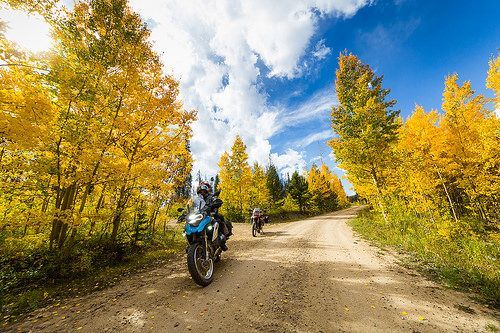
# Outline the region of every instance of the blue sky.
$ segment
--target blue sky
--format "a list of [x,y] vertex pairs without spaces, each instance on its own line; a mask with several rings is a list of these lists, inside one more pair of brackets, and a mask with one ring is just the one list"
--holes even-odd
[[[485,88],[486,73],[488,68],[488,60],[495,56],[500,45],[500,1],[431,1],[403,0],[401,1],[378,1],[371,5],[361,8],[353,17],[345,19],[326,19],[322,21],[314,40],[324,40],[325,44],[331,51],[328,57],[317,63],[308,75],[292,80],[268,79],[264,81],[271,103],[279,103],[286,100],[290,108],[305,103],[319,91],[334,91],[334,79],[338,55],[344,48],[357,55],[380,75],[384,75],[384,86],[391,89],[390,97],[397,100],[396,108],[400,109],[403,117],[410,115],[416,103],[422,105],[427,109],[440,109],[445,75],[457,72],[461,81],[470,80],[476,92],[492,97],[492,92]],[[290,148],[291,138],[329,129],[329,114],[325,112],[314,119],[273,136],[270,143],[278,151]],[[311,159],[320,156],[333,168],[334,164],[328,156],[330,150],[323,141],[318,141],[304,148],[307,163],[311,165]],[[300,95],[290,98],[290,92],[299,91]]]
[[[485,82],[488,60],[495,56],[500,45],[500,0],[473,1],[389,0],[251,0],[129,0],[130,6],[139,13],[152,31],[151,40],[164,64],[165,72],[179,80],[182,100],[186,108],[198,110],[198,120],[193,126],[194,134],[191,145],[195,161],[194,170],[210,176],[218,171],[217,163],[222,153],[229,149],[236,135],[240,135],[247,144],[250,162],[268,163],[270,157],[283,175],[307,168],[314,162],[325,162],[341,176],[343,171],[335,167],[326,142],[333,134],[330,128],[329,110],[335,102],[334,79],[338,54],[345,49],[357,55],[380,75],[384,75],[384,86],[392,90],[390,97],[395,99],[403,117],[408,117],[417,102],[427,109],[439,109],[445,75],[457,72],[462,80],[470,80],[476,92],[492,96],[492,92],[486,90]],[[50,48],[51,43],[47,25],[38,18],[0,7],[0,17],[10,25],[7,37],[34,51],[42,51]],[[71,7],[73,0],[62,0],[64,5]],[[344,179],[345,188],[350,187]]]

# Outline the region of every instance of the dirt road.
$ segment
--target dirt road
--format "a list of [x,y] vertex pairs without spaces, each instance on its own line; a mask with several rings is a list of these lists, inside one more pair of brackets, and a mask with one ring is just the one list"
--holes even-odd
[[486,332],[494,327],[499,328],[498,314],[476,303],[464,294],[440,287],[412,271],[400,267],[390,254],[385,254],[354,235],[345,222],[356,214],[357,209],[353,208],[297,222],[267,226],[265,234],[252,239],[249,225],[236,225],[234,238],[230,240],[230,249],[216,268],[216,278],[210,286],[201,288],[194,284],[188,275],[184,257],[166,266],[122,281],[112,288],[64,303],[66,307],[54,306],[36,311],[27,321],[12,329],[37,332],[226,332],[445,332]]

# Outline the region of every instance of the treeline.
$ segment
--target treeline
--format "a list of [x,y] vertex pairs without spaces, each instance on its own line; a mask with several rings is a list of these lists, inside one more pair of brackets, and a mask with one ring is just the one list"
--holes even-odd
[[[427,112],[419,105],[405,122],[399,116],[399,111],[393,109],[396,101],[387,99],[390,90],[382,87],[382,77],[376,76],[370,67],[351,54],[342,54],[339,59],[339,68],[336,74],[336,90],[339,103],[332,111],[332,125],[338,137],[330,142],[337,159],[348,173],[349,178],[358,193],[369,200],[388,222],[392,206],[402,205],[406,211],[431,219],[444,218],[456,223],[441,226],[444,233],[449,235],[459,218],[470,216],[480,221],[482,228],[497,228],[500,208],[500,120],[488,106],[489,99],[472,91],[470,81],[460,85],[456,74],[446,77],[441,113],[435,110]],[[497,93],[497,104],[500,91],[498,79],[500,59],[491,62],[487,85]]]
[[[75,272],[84,271],[95,264],[94,255],[101,254],[110,257],[125,244],[136,244],[147,236],[151,239],[159,225],[164,229],[165,218],[159,223],[159,216],[167,212],[171,203],[186,195],[192,160],[189,148],[191,125],[196,116],[194,111],[186,111],[178,99],[179,86],[177,81],[163,73],[162,65],[149,40],[150,32],[139,16],[130,9],[126,0],[77,1],[72,10],[59,10],[49,1],[8,1],[13,5],[40,12],[51,25],[53,45],[49,52],[35,55],[21,49],[5,38],[5,24],[0,25],[0,200],[0,250],[3,268],[16,271],[16,260],[29,257],[34,262],[31,274],[43,276],[47,267],[40,258],[58,257],[58,264],[51,268],[57,275],[60,267],[71,264],[67,269]],[[2,273],[2,288],[16,283],[14,276]],[[82,248],[93,246],[95,250],[82,252]]]
[[229,153],[225,152],[221,157],[219,163],[220,171],[216,179],[216,187],[222,190],[221,199],[225,202],[221,209],[227,218],[236,221],[244,221],[248,219],[248,211],[253,208],[258,207],[266,209],[273,215],[277,216],[295,212],[304,213],[320,213],[332,211],[345,207],[348,203],[346,195],[338,177],[323,163],[319,169],[315,164],[305,175],[299,174],[296,170],[291,176],[287,175],[286,179],[281,179],[275,166],[271,161],[270,165],[266,168],[256,163],[250,166],[248,162],[248,156],[246,152],[246,147],[241,137],[237,136]]
[[374,237],[405,247],[452,269],[460,280],[472,273],[476,282],[482,281],[498,294],[498,287],[500,279],[497,260],[499,256],[500,180],[500,120],[493,109],[500,110],[500,56],[491,61],[486,86],[494,91],[496,97],[492,100],[474,92],[469,81],[461,84],[456,73],[445,78],[441,110],[426,111],[419,105],[407,119],[403,120],[395,108],[396,101],[388,98],[390,90],[382,87],[382,77],[376,75],[370,67],[351,54],[342,53],[339,58],[339,67],[336,73],[336,91],[339,104],[332,109],[332,128],[339,136],[329,142],[334,153],[358,194],[368,200],[380,215],[362,227],[370,230]]

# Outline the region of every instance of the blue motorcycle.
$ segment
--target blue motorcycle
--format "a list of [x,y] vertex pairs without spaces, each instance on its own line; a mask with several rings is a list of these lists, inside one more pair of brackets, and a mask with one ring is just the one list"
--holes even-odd
[[[186,238],[188,243],[187,251],[187,263],[189,272],[194,281],[201,286],[207,286],[212,282],[214,275],[214,263],[220,261],[222,252],[225,245],[225,237],[221,231],[221,227],[219,222],[216,217],[218,208],[222,205],[222,201],[215,196],[201,207],[196,208],[190,213],[184,213],[180,216],[179,221],[185,220],[185,225],[183,234]],[[179,208],[178,212],[184,212],[184,208]]]

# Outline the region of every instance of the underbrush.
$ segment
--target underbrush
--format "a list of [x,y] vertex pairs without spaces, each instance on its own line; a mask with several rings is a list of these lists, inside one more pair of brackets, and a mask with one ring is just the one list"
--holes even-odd
[[406,214],[400,214],[397,219],[393,217],[388,224],[383,219],[381,215],[372,211],[365,210],[355,219],[350,222],[354,230],[363,236],[383,246],[391,246],[410,254],[410,258],[406,263],[435,279],[453,288],[475,292],[483,296],[487,302],[496,307],[500,307],[500,238],[498,232],[477,232],[472,228],[466,228],[471,225],[470,219],[459,221],[459,225],[445,220],[431,221]]
[[164,233],[159,233],[152,237],[139,242],[123,242],[114,244],[103,238],[88,239],[84,242],[77,243],[70,254],[64,254],[49,250],[47,243],[41,243],[36,247],[24,247],[23,252],[3,252],[0,261],[0,314],[5,322],[13,320],[16,316],[27,313],[35,309],[57,301],[62,298],[77,295],[81,295],[113,285],[117,281],[123,276],[130,275],[135,271],[161,263],[174,254],[181,252],[185,245],[180,229],[169,229]]
[[309,211],[299,212],[301,211],[286,211],[282,210],[276,211],[272,211],[268,214],[272,223],[280,223],[296,221],[311,217],[318,216],[324,214],[332,213],[339,210],[343,209],[348,207],[341,207],[336,210],[331,212]]
[[268,214],[269,218],[270,218],[270,222],[275,223],[279,223],[295,221],[300,220],[304,218],[310,217],[316,215],[320,215],[309,212],[297,212],[291,211],[293,212],[285,211],[281,211],[279,212],[272,212]]

